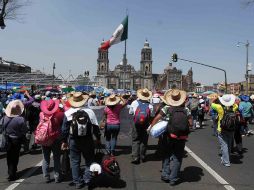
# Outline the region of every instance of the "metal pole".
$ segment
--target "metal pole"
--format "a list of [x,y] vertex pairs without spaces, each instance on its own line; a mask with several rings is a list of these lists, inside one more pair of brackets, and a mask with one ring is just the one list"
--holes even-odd
[[249,82],[248,67],[248,53],[249,43],[247,39],[246,48],[246,95],[250,94],[249,93]]
[[219,70],[224,72],[225,80],[225,93],[227,93],[227,80],[226,71],[223,69],[216,67],[212,66],[197,62],[193,61],[180,58],[177,58],[180,60],[189,62],[201,65],[212,68]]
[[55,67],[55,63],[53,63],[53,74],[52,78],[53,76],[52,85],[52,89],[54,85],[54,73]]
[[127,65],[126,61],[127,63],[126,58],[126,39],[125,42],[125,47],[124,51],[123,66],[123,88],[125,92],[125,90],[126,84],[125,86],[126,80],[125,82],[126,78],[126,65]]

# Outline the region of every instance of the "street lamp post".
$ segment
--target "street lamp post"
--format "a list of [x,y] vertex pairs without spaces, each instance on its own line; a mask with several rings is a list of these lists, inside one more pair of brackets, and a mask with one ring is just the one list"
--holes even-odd
[[225,82],[225,93],[227,93],[227,79],[226,70],[225,70],[221,68],[216,67],[209,65],[201,63],[198,62],[185,59],[179,58],[177,54],[175,52],[172,56],[172,60],[173,62],[177,62],[178,59],[184,61],[197,64],[200,65],[208,67],[219,70],[224,72]]
[[237,45],[237,47],[240,47],[240,44],[243,44],[246,48],[246,76],[245,74],[246,82],[246,95],[250,94],[249,93],[249,77],[248,70],[249,72],[248,67],[248,55],[249,49],[248,51],[249,47],[249,44],[250,46],[248,39],[246,43],[242,42],[238,42]]
[[52,79],[53,77],[52,84],[52,89],[54,85],[54,78],[55,80],[54,72],[55,68],[56,70],[55,63],[53,63],[53,74]]

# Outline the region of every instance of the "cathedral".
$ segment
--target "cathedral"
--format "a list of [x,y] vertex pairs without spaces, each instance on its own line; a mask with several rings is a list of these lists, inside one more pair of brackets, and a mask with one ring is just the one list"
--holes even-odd
[[193,73],[191,68],[186,75],[182,75],[182,71],[177,69],[170,64],[167,68],[165,68],[163,74],[153,74],[152,69],[152,63],[153,65],[152,56],[152,49],[149,45],[148,41],[146,39],[144,46],[141,50],[140,70],[136,71],[134,67],[128,63],[125,53],[121,63],[117,65],[113,71],[109,71],[109,67],[108,50],[103,50],[98,47],[97,72],[96,81],[98,86],[104,86],[109,89],[123,89],[136,90],[142,88],[147,88],[151,90],[166,90],[172,88],[177,88],[182,89],[188,91],[193,91]]

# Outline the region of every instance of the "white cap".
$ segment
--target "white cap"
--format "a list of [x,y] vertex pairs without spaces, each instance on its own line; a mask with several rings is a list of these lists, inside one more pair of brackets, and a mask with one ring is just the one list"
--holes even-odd
[[101,166],[97,163],[96,164],[95,162],[91,164],[90,167],[90,171],[93,173],[101,174],[102,170]]
[[45,96],[50,96],[51,94],[51,92],[50,91],[46,91]]

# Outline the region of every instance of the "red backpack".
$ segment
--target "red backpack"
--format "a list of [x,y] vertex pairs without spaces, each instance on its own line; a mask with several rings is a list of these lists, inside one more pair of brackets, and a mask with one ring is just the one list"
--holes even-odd
[[104,172],[112,176],[116,177],[120,177],[120,169],[119,164],[114,156],[106,155],[102,158],[102,168]]
[[54,142],[59,136],[60,134],[60,130],[57,129],[52,126],[52,124],[51,120],[53,115],[49,116],[47,116],[43,113],[40,114],[41,118],[39,123],[34,133],[35,135],[35,143],[44,146],[51,146]]
[[134,121],[135,125],[140,125],[145,126],[149,125],[151,112],[149,108],[149,103],[145,103],[138,101],[138,106],[135,112],[134,117]]

